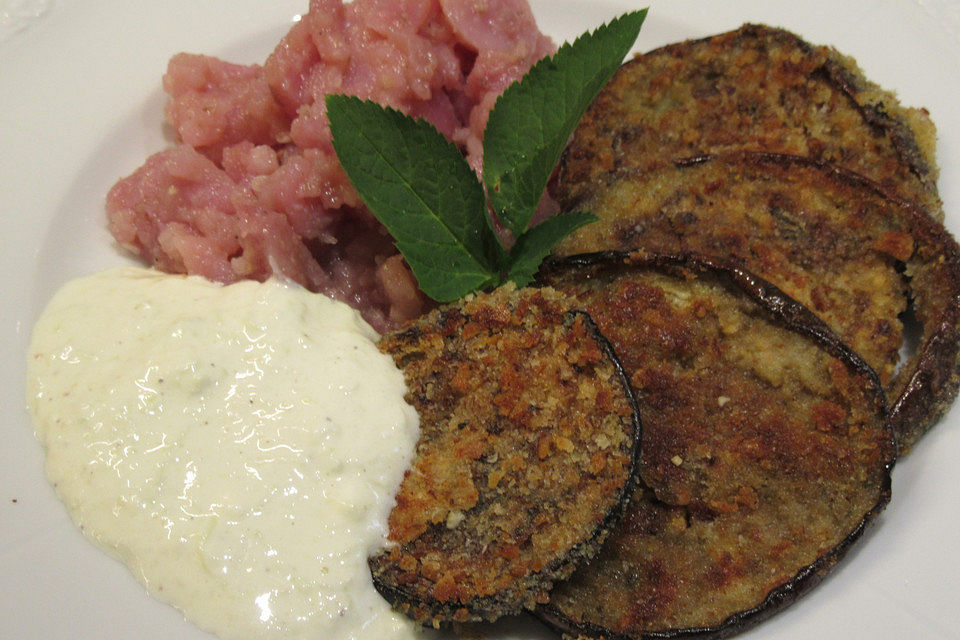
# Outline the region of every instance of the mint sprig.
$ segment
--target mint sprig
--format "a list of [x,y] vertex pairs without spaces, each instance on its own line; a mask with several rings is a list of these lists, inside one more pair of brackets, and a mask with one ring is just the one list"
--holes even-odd
[[[626,14],[560,48],[554,56],[539,61],[521,80],[508,87],[492,109],[484,135],[484,188],[458,149],[427,122],[411,118],[391,108],[345,95],[328,94],[326,101],[335,150],[351,182],[369,209],[389,230],[423,290],[431,298],[443,302],[511,280],[521,287],[529,283],[551,248],[567,234],[597,218],[588,212],[572,212],[555,216],[531,228],[529,224],[567,140],[593,98],[617,70],[639,34],[647,10]],[[508,251],[499,241],[488,211],[488,204],[516,240]]]
[[459,149],[427,122],[413,119],[395,110],[345,95],[328,95],[327,101],[335,147],[351,182],[368,207],[393,236],[424,291],[432,298],[443,301],[457,299],[467,292],[499,284],[492,266],[500,263],[503,251],[495,235],[477,215],[478,211],[486,212],[485,195],[476,175],[465,161]]
[[571,134],[589,105],[620,65],[636,39],[646,15],[644,10],[624,15],[599,28],[592,34],[583,34],[572,44],[563,44],[554,56],[540,60],[522,80],[509,86],[499,98],[490,114],[484,134],[484,156],[483,175],[490,201],[503,223],[516,237],[525,232],[551,174]]

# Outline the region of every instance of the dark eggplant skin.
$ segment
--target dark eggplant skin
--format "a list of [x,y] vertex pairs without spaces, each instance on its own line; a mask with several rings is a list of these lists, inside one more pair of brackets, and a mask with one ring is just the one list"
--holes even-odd
[[558,198],[567,210],[618,171],[631,166],[645,171],[661,160],[744,149],[798,155],[843,166],[882,184],[887,190],[917,202],[939,222],[944,218],[937,187],[935,129],[925,109],[903,107],[894,95],[867,79],[854,61],[830,47],[811,44],[790,31],[760,24],[745,24],[735,30],[703,38],[668,44],[626,62],[589,108],[561,161]]
[[[595,190],[596,199],[581,204],[601,217],[601,221],[579,230],[559,244],[554,253],[559,256],[601,250],[647,250],[652,253],[708,255],[745,268],[782,287],[789,295],[816,310],[842,338],[869,361],[885,381],[885,390],[891,401],[891,419],[904,453],[949,409],[960,387],[960,248],[950,233],[923,208],[888,191],[875,182],[841,167],[799,156],[769,152],[739,151],[678,158],[647,174],[625,169]],[[923,329],[916,352],[895,368],[903,340],[899,330],[902,313],[912,313]],[[680,198],[714,198],[690,213],[671,202]],[[818,289],[830,288],[835,277],[854,285],[849,293],[818,294]],[[652,182],[671,186],[630,208],[631,198],[643,198]],[[795,237],[786,233],[778,210],[784,211]]]
[[[742,153],[742,164],[789,165],[799,172],[813,168],[871,201],[889,209],[878,215],[899,218],[883,230],[913,234],[918,254],[908,259],[891,250],[891,268],[865,315],[856,305],[881,278],[873,268],[847,299],[830,285],[856,270],[855,264],[846,272],[795,269],[802,261],[821,262],[824,257],[763,237],[761,251],[802,254],[786,270],[768,269],[764,255],[741,257],[744,267],[771,281],[817,313],[876,369],[885,385],[901,447],[906,453],[952,404],[960,385],[960,254],[952,237],[941,226],[944,214],[937,187],[936,131],[926,109],[903,107],[894,95],[867,79],[855,61],[830,47],[813,45],[790,31],[760,24],[745,24],[733,31],[659,47],[624,64],[590,106],[563,154],[551,191],[563,210],[590,210],[603,220],[577,232],[560,244],[556,256],[611,249],[677,253],[694,251],[725,258],[724,247],[704,247],[698,238],[667,247],[661,240],[668,223],[656,228],[648,219],[673,198],[691,194],[686,184],[657,202],[643,203],[642,231],[628,239],[625,212],[605,209],[610,188],[620,181],[641,179],[640,193],[673,166],[693,166]],[[923,328],[922,347],[910,361],[897,368],[899,315],[912,310]],[[814,195],[786,214],[804,234],[821,223],[796,215],[817,201]],[[888,251],[880,234],[860,233],[839,243],[862,243],[867,253],[876,240],[878,253]],[[672,224],[695,236],[700,225],[683,226],[683,214],[700,215],[701,208],[695,204],[688,210],[674,210]],[[603,243],[592,237],[611,215],[620,218],[617,238],[609,234]],[[876,309],[875,301],[891,298],[899,286],[902,309]],[[749,213],[780,209],[776,199],[792,192],[786,187]],[[857,229],[859,199],[852,195],[853,211],[838,228]],[[741,231],[731,246],[764,227],[764,221]],[[828,229],[813,245],[826,246],[835,232]],[[843,320],[861,316],[871,325],[855,327]],[[703,233],[714,238],[725,232],[716,225]],[[743,201],[727,202],[734,211],[743,211]],[[695,197],[710,198],[710,192],[700,189]],[[811,288],[798,282],[804,278],[812,282]]]
[[[850,371],[859,374],[867,380],[888,441],[876,502],[838,544],[801,569],[789,580],[771,591],[756,605],[732,613],[718,624],[649,630],[638,634],[617,633],[592,623],[573,620],[551,602],[536,609],[536,615],[551,628],[568,638],[606,640],[631,640],[673,638],[725,638],[749,629],[791,604],[821,581],[845,555],[891,500],[891,474],[897,455],[896,441],[879,378],[861,358],[847,346],[815,315],[772,284],[737,266],[717,259],[693,255],[652,255],[642,252],[605,251],[550,260],[541,269],[539,281],[563,289],[564,274],[576,273],[572,279],[603,277],[602,273],[633,269],[654,269],[678,275],[712,273],[734,290],[746,296],[767,312],[777,324],[811,340],[820,348],[842,361]],[[602,319],[594,314],[599,324],[603,325]],[[581,571],[590,571],[589,566]]]
[[[440,308],[381,341],[381,350],[391,355],[404,371],[410,391],[408,398],[421,415],[421,436],[414,465],[417,473],[408,472],[391,519],[390,539],[394,546],[371,557],[368,561],[377,591],[396,609],[427,626],[439,627],[450,623],[489,621],[531,609],[544,600],[553,583],[570,575],[583,561],[591,559],[624,512],[635,482],[640,451],[640,416],[634,392],[614,351],[587,313],[569,307],[567,297],[538,288],[477,297]],[[570,435],[577,450],[538,459],[546,474],[557,465],[581,464],[597,434],[623,433],[612,444],[609,471],[595,474],[584,470],[570,487],[553,477],[539,490],[516,488],[505,494],[489,479],[510,454],[523,455],[529,425],[497,413],[498,396],[503,390],[499,362],[512,363],[512,319],[503,320],[505,309],[513,313],[521,306],[545,310],[522,329],[541,336],[541,344],[553,344],[542,334],[554,332],[575,337],[558,339],[563,354],[576,354],[578,344],[589,343],[598,349],[598,355],[574,363],[564,388],[575,389],[583,383],[595,384],[615,397],[610,403],[617,411],[601,414],[593,406],[567,405],[569,395],[553,392],[564,411],[590,416],[581,421],[567,417],[569,425],[596,425],[596,431],[577,431],[579,440],[565,427],[550,432]],[[420,462],[459,448],[470,434],[480,434],[488,450],[481,456],[455,461],[478,490],[476,505],[464,510],[463,520],[452,528],[442,522],[419,528],[414,535],[404,534],[404,524],[394,516],[417,509],[417,479],[427,476],[432,466],[422,467]],[[539,509],[556,517],[536,527],[538,537],[563,527],[563,539],[573,539],[572,544],[551,552],[549,563],[534,567],[504,561],[496,555],[501,535],[518,538],[510,523],[519,518],[523,530]],[[457,585],[464,593],[438,596],[443,581],[417,564],[430,556],[440,556],[444,572],[467,571]],[[461,367],[473,367],[469,394],[455,390]],[[581,514],[596,510],[588,519],[568,516],[575,502]],[[486,340],[493,340],[501,351],[484,355]],[[530,378],[522,383],[531,388],[554,384]],[[520,553],[543,559],[518,542]],[[534,349],[532,353],[520,352],[522,359],[543,357]],[[564,362],[567,355],[548,354],[544,357]],[[492,566],[509,579],[499,581]],[[417,558],[416,570],[409,569],[411,558]],[[585,337],[579,338],[578,327],[585,329]],[[497,437],[506,444],[488,443]],[[562,318],[559,326],[549,323]],[[556,370],[569,371],[564,364]]]
[[[940,419],[953,403],[960,389],[960,247],[947,229],[916,203],[898,196],[868,178],[843,168],[787,154],[746,152],[741,155],[759,163],[813,167],[838,181],[895,203],[902,213],[905,225],[914,237],[918,256],[902,265],[917,274],[925,272],[927,285],[923,290],[918,290],[914,277],[909,278],[911,304],[922,325],[923,334],[915,354],[904,363],[902,368],[885,388],[890,406],[890,420],[903,453],[908,452],[924,433]],[[715,153],[676,160],[674,164],[681,167],[716,161],[721,157]],[[905,155],[912,148],[907,141],[903,141]],[[883,114],[873,114],[873,118],[884,118]]]
[[634,251],[609,250],[547,259],[538,275],[538,282],[548,281],[558,272],[569,269],[608,268],[615,269],[621,266],[632,268],[652,268],[679,274],[687,271],[697,273],[714,273],[763,307],[777,323],[794,332],[812,338],[832,355],[850,362],[853,368],[870,378],[873,384],[881,390],[885,413],[889,413],[886,398],[882,393],[882,385],[875,371],[853,350],[832,331],[821,318],[793,299],[777,286],[734,263],[720,258],[690,253],[666,254],[654,254],[641,249]]

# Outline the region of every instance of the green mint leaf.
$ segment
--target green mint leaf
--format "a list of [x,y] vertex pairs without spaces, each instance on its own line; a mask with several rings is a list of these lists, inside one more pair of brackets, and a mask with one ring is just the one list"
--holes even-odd
[[600,218],[591,213],[576,211],[556,215],[535,226],[521,236],[512,248],[510,254],[510,268],[505,280],[512,280],[519,287],[525,286],[532,281],[542,261],[558,241],[575,230]]
[[421,120],[414,120],[396,110],[350,96],[330,94],[326,99],[334,146],[341,163],[357,192],[371,211],[391,233],[424,292],[438,302],[452,301],[471,291],[498,284],[503,250],[490,226],[483,188],[458,149],[431,125]]
[[548,180],[574,128],[595,96],[620,66],[636,39],[646,15],[646,9],[626,14],[595,30],[581,36],[572,44],[564,44],[553,57],[539,61],[521,81],[508,87],[491,111],[484,135],[484,160],[483,173],[489,199],[503,224],[518,238],[524,233],[545,189]]
[[[349,178],[368,208],[388,228],[426,295],[442,302],[454,300],[472,291],[498,285],[504,273],[521,287],[529,283],[552,246],[569,232],[597,219],[591,213],[575,212],[556,216],[528,230],[529,223],[567,140],[593,98],[610,79],[635,41],[647,13],[643,11],[628,13],[560,48],[554,57],[538,62],[522,80],[508,87],[490,113],[484,141],[484,178],[487,193],[457,148],[428,123],[408,117],[395,110],[345,95],[327,95],[326,100],[334,147]],[[500,243],[487,208],[489,202],[506,228],[513,233],[515,244],[508,255]]]

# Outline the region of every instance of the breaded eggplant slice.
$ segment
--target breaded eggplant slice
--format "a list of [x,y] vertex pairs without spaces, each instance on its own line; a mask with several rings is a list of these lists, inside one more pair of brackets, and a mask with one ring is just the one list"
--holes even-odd
[[792,154],[839,165],[868,177],[897,195],[916,201],[938,220],[944,219],[936,185],[935,129],[926,110],[901,107],[894,95],[866,80],[854,61],[831,48],[811,45],[790,32],[761,25],[746,25],[737,30],[701,40],[673,44],[637,57],[622,67],[596,99],[579,126],[561,164],[558,199],[569,210],[622,169],[645,171],[665,160],[701,154],[743,149]]
[[875,373],[810,312],[766,282],[746,272],[691,258],[624,259],[622,254],[592,255],[555,264],[543,273],[545,283],[577,296],[613,345],[635,387],[643,422],[640,479],[625,516],[597,556],[551,593],[549,603],[537,611],[544,620],[570,638],[616,640],[686,636],[723,637],[758,622],[798,597],[831,569],[889,500],[895,442],[887,421],[882,390]]
[[[584,206],[602,219],[567,237],[554,251],[560,255],[607,250],[644,250],[656,253],[696,253],[730,261],[770,281],[817,314],[878,372],[892,404],[892,419],[903,447],[907,450],[952,403],[960,383],[960,250],[948,231],[913,204],[887,194],[875,184],[851,172],[798,157],[764,153],[742,152],[695,158],[650,172],[625,175],[596,192]],[[915,352],[897,369],[904,338],[901,317],[909,308],[923,329]]]
[[551,290],[502,288],[492,294],[479,294],[427,314],[399,333],[384,337],[379,346],[401,366],[409,389],[408,400],[419,411],[421,433],[412,469],[406,473],[389,520],[389,547],[369,560],[377,590],[397,608],[423,624],[491,620],[543,603],[553,582],[568,576],[579,562],[593,556],[621,514],[632,487],[639,447],[639,418],[632,390],[611,347],[586,313],[571,309],[570,299]]

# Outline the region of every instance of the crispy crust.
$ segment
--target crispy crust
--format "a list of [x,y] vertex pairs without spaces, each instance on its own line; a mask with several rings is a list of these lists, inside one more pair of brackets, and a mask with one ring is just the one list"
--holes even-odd
[[570,574],[579,561],[593,556],[612,525],[619,519],[632,486],[639,446],[639,416],[632,390],[610,346],[587,315],[571,309],[570,299],[549,289],[508,289],[474,296],[426,315],[401,332],[384,337],[380,346],[403,369],[409,390],[408,399],[421,416],[421,435],[412,469],[406,474],[389,521],[392,546],[368,560],[378,589],[397,609],[426,624],[489,620],[543,603],[553,582]]
[[596,558],[556,588],[537,615],[567,637],[616,639],[728,636],[769,616],[816,584],[840,559],[889,500],[891,470],[896,450],[877,376],[815,316],[768,283],[740,269],[693,257],[642,257],[609,252],[557,261],[542,272],[543,281],[577,296],[614,345],[638,393],[644,427],[640,479],[625,517]]
[[799,155],[842,166],[870,178],[892,193],[916,201],[938,220],[944,219],[936,185],[935,130],[926,110],[901,107],[895,96],[867,80],[854,61],[830,48],[809,45],[791,32],[750,23],[734,31],[703,39],[672,44],[638,57],[625,65],[596,99],[579,126],[561,164],[556,196],[565,208],[574,208],[620,170],[648,171],[660,163],[680,157],[742,149]]
[[[960,384],[960,249],[947,231],[912,203],[892,196],[858,174],[800,157],[766,153],[738,152],[685,159],[656,171],[627,173],[596,191],[585,205],[602,219],[571,235],[555,249],[558,255],[612,249],[675,253],[696,253],[722,258],[759,274],[819,315],[880,374],[893,405],[892,418],[904,448],[909,448],[950,405]],[[923,328],[916,352],[897,369],[903,338],[902,315],[909,307]]]

